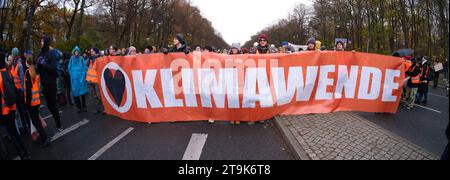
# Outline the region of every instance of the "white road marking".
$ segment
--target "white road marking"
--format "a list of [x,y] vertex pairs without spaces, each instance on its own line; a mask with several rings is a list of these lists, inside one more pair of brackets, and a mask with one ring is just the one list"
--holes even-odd
[[419,105],[414,104],[416,105],[415,106],[428,110],[441,114],[443,112],[434,109]]
[[51,138],[51,142],[52,142],[71,132],[75,130],[84,125],[85,125],[90,122],[89,120],[85,119],[84,120],[79,122],[68,128],[63,130],[61,133],[58,133]]
[[[49,115],[45,117],[43,117],[43,120],[46,120],[52,117],[51,113],[50,115]],[[63,111],[59,111],[59,112],[61,115]]]
[[[423,106],[415,104],[413,105],[417,107],[418,107],[431,111],[435,112],[439,114],[443,113],[442,112],[428,107]],[[407,102],[402,100],[402,102],[406,103]]]
[[209,134],[192,134],[190,141],[185,152],[182,160],[199,160],[202,153],[203,148],[206,142],[208,135]]
[[428,94],[430,95],[443,98],[446,99],[448,99],[448,97],[444,96],[431,93]]
[[115,138],[103,147],[88,159],[89,160],[94,160],[98,159],[101,155],[118,142],[126,136],[132,131],[135,129],[131,127],[125,131]]
[[[64,130],[60,133],[58,133],[51,138],[51,142],[53,142],[58,139],[65,135],[66,135],[71,132],[86,124],[90,122],[89,120],[85,119],[82,121],[81,121],[74,125],[69,128],[68,128]],[[12,160],[20,160],[20,157],[17,157]]]

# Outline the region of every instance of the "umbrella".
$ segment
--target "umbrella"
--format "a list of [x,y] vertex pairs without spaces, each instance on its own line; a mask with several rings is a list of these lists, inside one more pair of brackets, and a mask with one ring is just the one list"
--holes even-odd
[[414,54],[414,50],[412,49],[401,49],[395,52],[394,53],[394,54],[399,56],[402,57]]

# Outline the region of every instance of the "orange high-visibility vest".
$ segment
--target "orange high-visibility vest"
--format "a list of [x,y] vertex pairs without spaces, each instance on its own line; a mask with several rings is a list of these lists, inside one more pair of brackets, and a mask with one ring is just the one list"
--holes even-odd
[[405,60],[405,66],[406,70],[409,70],[411,68],[412,64],[412,62],[408,60]]
[[93,63],[91,62],[88,69],[86,77],[86,81],[92,83],[97,83],[98,81],[96,71],[96,61]]
[[[420,84],[420,82],[421,74],[423,73],[419,73],[417,76],[411,77],[411,82],[414,84]],[[419,68],[416,66],[415,66],[409,71],[412,72],[415,70],[415,68]],[[422,72],[422,71],[421,69],[420,72]]]
[[[35,79],[31,79],[32,84],[31,91],[31,106],[36,106],[41,104],[40,97],[39,85],[40,79],[39,75],[36,75]],[[25,102],[27,101],[26,87],[26,83],[25,83],[24,90],[25,88],[24,92]],[[26,73],[30,71],[28,69],[25,74],[25,78],[26,78]],[[27,81],[27,79],[25,79],[25,82]]]
[[19,71],[19,64],[20,64],[22,63],[18,62],[13,66],[12,67],[10,72],[13,78],[16,89],[21,89],[22,87],[21,78],[20,80]]
[[[2,107],[1,106],[2,110],[2,115],[7,115],[11,112],[16,110],[16,104],[15,104],[11,107],[9,107],[7,106],[5,101],[2,95],[0,98],[1,99]],[[0,76],[0,91],[3,95],[4,93],[4,89],[2,76]],[[5,72],[6,70],[7,69],[4,69],[0,70],[0,72]]]

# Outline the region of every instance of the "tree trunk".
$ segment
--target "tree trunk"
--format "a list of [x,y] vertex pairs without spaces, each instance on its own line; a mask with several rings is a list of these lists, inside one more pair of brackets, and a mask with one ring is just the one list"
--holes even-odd
[[[448,23],[449,25],[448,8],[448,1],[438,1],[439,15],[439,20],[441,27],[440,26],[441,32],[443,33],[443,37],[444,43],[443,41],[444,55],[446,60],[449,60],[449,30]],[[446,15],[447,12],[447,17]]]
[[80,14],[77,26],[76,35],[76,43],[79,47],[81,45],[80,43],[82,34],[83,34],[82,30],[83,24],[84,15],[85,7],[86,6],[85,3],[86,3],[85,0],[83,0],[81,1],[80,10]]

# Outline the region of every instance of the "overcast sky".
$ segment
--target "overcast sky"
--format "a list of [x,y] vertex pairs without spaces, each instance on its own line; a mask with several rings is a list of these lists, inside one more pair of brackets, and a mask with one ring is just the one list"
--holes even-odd
[[236,42],[243,44],[250,39],[250,37],[266,27],[277,22],[280,19],[287,17],[288,13],[292,11],[295,5],[302,3],[308,5],[312,5],[311,0],[192,0],[193,5],[199,7],[202,13],[202,15],[211,21],[215,29],[221,33],[226,42],[230,44]]

